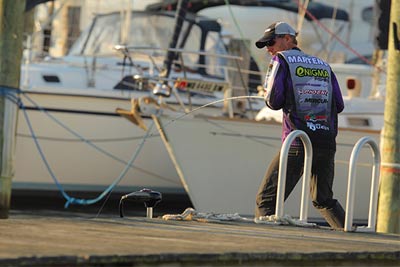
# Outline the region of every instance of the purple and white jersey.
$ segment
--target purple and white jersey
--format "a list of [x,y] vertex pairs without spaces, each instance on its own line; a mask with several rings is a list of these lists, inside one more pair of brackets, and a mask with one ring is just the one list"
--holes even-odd
[[305,131],[309,136],[314,146],[335,147],[335,138],[337,134],[337,114],[343,110],[344,106],[343,100],[337,80],[329,65],[319,58],[307,55],[298,49],[294,49],[285,51],[279,53],[271,59],[270,67],[267,73],[264,85],[265,92],[265,99],[267,106],[274,110],[283,109],[283,124],[282,141],[284,141],[287,135],[293,130],[298,129]]

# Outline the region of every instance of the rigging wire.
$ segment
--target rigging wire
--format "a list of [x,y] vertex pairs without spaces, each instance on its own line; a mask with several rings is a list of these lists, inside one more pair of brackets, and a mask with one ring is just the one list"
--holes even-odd
[[107,195],[111,194],[113,190],[118,184],[125,176],[128,170],[133,163],[136,159],[144,145],[153,127],[154,123],[151,124],[148,130],[136,150],[133,154],[131,158],[126,165],[124,169],[116,179],[97,197],[92,199],[81,199],[72,197],[67,194],[60,183],[58,181],[38,141],[24,105],[22,103],[20,107],[21,107],[30,132],[33,138],[36,147],[46,167],[60,192],[66,200],[64,207],[67,208],[72,204],[89,205],[96,203],[102,199]]
[[305,10],[305,11],[310,18],[319,26],[329,34],[347,49],[362,60],[363,61],[369,65],[373,66],[375,68],[380,72],[386,73],[385,72],[385,70],[378,66],[376,66],[368,59],[362,55],[350,46],[334,33],[324,25],[309,11],[298,1],[300,0],[296,0],[297,3],[300,9]]
[[[101,143],[114,142],[123,142],[135,140],[138,140],[144,137],[140,136],[132,136],[130,137],[113,138],[89,139],[85,138],[85,139],[90,141],[91,142]],[[37,134],[36,138],[42,140],[52,141],[57,142],[70,142],[72,143],[81,142],[83,141],[79,138],[60,138],[44,136],[38,136]],[[17,133],[18,136],[25,138],[32,138],[32,136],[27,134],[25,134]]]
[[[63,128],[68,132],[77,137],[78,139],[92,147],[96,150],[105,155],[116,161],[125,165],[127,164],[127,161],[126,161],[103,149],[97,145],[93,143],[93,141],[85,138],[75,131],[63,123],[50,113],[46,110],[38,105],[34,100],[29,97],[26,93],[22,92],[22,96],[24,96],[30,103],[36,107],[36,108],[44,113],[57,124],[61,126]],[[164,177],[162,176],[144,169],[137,166],[132,165],[131,168],[136,169],[144,173],[146,173],[153,176],[158,179],[170,182],[175,184],[174,180],[172,178]],[[41,139],[37,137],[36,135],[36,139]]]
[[[236,29],[237,29],[242,40],[246,39],[242,31],[236,18],[229,2],[229,0],[225,0],[225,3],[228,8],[230,15],[235,25]],[[247,49],[251,57],[253,58],[255,57],[250,46],[250,43],[245,42],[245,46]]]

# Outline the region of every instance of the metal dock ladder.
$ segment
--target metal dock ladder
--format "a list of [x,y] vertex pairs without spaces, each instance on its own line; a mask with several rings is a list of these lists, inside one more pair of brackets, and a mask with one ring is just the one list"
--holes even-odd
[[346,213],[344,231],[354,231],[354,229],[352,229],[355,191],[356,163],[361,149],[365,144],[369,145],[373,153],[374,164],[372,170],[372,179],[370,195],[370,200],[368,222],[368,227],[358,227],[355,231],[372,232],[375,232],[377,207],[378,192],[380,169],[380,154],[378,146],[374,140],[370,137],[367,136],[360,139],[355,145],[352,151],[349,164],[348,187],[347,192]]
[[311,142],[307,134],[303,131],[299,130],[295,130],[290,133],[286,138],[283,144],[281,149],[279,167],[278,184],[277,191],[276,210],[275,215],[279,217],[283,217],[284,213],[284,201],[286,178],[287,165],[288,155],[289,149],[291,145],[295,138],[300,137],[301,141],[302,141],[305,148],[304,169],[303,176],[302,191],[300,211],[300,218],[299,218],[301,222],[307,222],[308,215],[308,211],[309,193],[310,195],[309,186],[311,171],[312,161],[313,155]]
[[[352,227],[355,191],[356,163],[361,149],[365,144],[369,145],[373,153],[374,162],[372,172],[372,178],[368,222],[368,227],[358,227],[355,231],[371,232],[375,232],[377,207],[380,166],[380,154],[377,143],[370,137],[367,136],[360,139],[355,145],[350,158],[349,167],[348,183],[346,209],[346,213],[344,231],[354,231]],[[308,190],[311,173],[312,159],[313,155],[311,141],[305,132],[300,130],[295,130],[288,135],[282,146],[280,156],[277,194],[276,209],[275,215],[282,218],[284,214],[284,201],[288,153],[290,146],[295,139],[299,136],[305,148],[304,168],[300,212],[300,221],[307,222],[308,214],[309,188]]]

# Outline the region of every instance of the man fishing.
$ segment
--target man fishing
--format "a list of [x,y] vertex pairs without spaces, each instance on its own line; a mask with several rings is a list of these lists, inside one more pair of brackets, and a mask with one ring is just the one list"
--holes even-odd
[[[344,229],[345,213],[340,203],[334,198],[332,189],[335,165],[334,160],[336,149],[336,139],[338,128],[338,120],[337,116],[344,108],[343,98],[335,75],[328,64],[319,58],[306,54],[297,47],[297,33],[290,25],[284,22],[277,22],[272,24],[265,30],[264,35],[254,44],[260,49],[265,47],[268,52],[272,57],[265,79],[264,88],[264,98],[267,106],[274,110],[283,109],[282,136],[282,143],[293,130],[302,130],[308,135],[312,143],[313,153],[311,176],[311,196],[313,205],[321,214],[333,229]],[[257,193],[255,214],[256,219],[275,214],[279,168],[279,162],[280,154],[278,153],[271,162]],[[304,147],[298,137],[290,146],[288,157],[285,192],[285,201],[303,174],[304,160]]]

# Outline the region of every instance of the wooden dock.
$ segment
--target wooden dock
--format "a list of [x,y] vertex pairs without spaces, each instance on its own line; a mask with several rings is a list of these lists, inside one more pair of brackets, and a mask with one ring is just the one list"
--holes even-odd
[[9,219],[0,220],[0,266],[137,266],[171,264],[167,266],[214,266],[218,265],[233,266],[243,265],[252,266],[344,266],[399,266],[400,258],[400,235],[333,231],[325,227],[310,228],[237,222],[217,223],[209,223],[194,221],[184,221],[162,220],[161,218],[129,217],[120,218],[118,214],[97,216],[78,213],[55,211],[11,211]]

